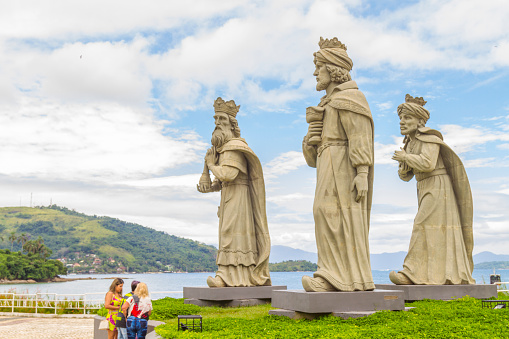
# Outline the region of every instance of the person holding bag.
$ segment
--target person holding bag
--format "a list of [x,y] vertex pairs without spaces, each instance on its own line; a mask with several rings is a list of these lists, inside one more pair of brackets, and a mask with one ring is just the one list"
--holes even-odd
[[126,322],[128,339],[144,339],[146,335],[148,322],[152,309],[152,303],[148,291],[148,286],[144,283],[139,283],[135,290],[133,295],[127,299],[122,307],[124,314],[127,310],[127,320]]
[[118,334],[118,338],[116,339],[128,339],[127,331],[126,316],[126,312],[122,310],[123,306],[128,298],[132,296],[136,288],[139,283],[139,281],[135,280],[133,280],[131,284],[131,292],[127,293],[123,298],[120,304],[120,311],[117,316],[117,318],[115,324],[117,328]]
[[108,323],[108,330],[107,328],[108,335],[108,339],[117,339],[118,332],[116,326],[116,321],[118,312],[119,313],[121,301],[122,301],[123,280],[119,278],[115,278],[110,286],[109,290],[106,294],[104,307],[109,311],[106,318]]

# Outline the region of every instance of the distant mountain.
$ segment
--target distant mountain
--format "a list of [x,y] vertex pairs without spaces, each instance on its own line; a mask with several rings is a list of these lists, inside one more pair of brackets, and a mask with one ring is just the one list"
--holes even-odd
[[[271,247],[270,263],[276,263],[293,260],[294,261],[305,260],[313,263],[317,263],[317,253],[310,252],[281,245],[275,245]],[[406,252],[402,251],[401,252],[391,253],[371,254],[371,261],[372,269],[379,270],[398,269],[402,267],[403,261],[406,255]]]
[[285,261],[290,261],[290,260],[294,261],[305,260],[313,263],[317,263],[317,253],[309,252],[302,250],[280,245],[271,246],[271,251],[269,261],[271,263],[279,263]]
[[505,261],[509,261],[509,255],[503,254],[495,254],[491,252],[486,251],[476,254],[473,256],[474,264],[477,264],[486,262]]
[[[277,263],[291,260],[295,261],[302,260],[306,260],[317,264],[317,253],[310,252],[285,246],[276,245],[271,248],[270,263]],[[371,266],[373,270],[397,270],[401,269],[407,252],[403,251],[390,253],[371,254]],[[500,254],[495,254],[491,252],[485,251],[472,256],[477,269],[478,268],[477,264],[490,262],[504,262],[509,261],[509,255]],[[490,269],[494,265],[488,265]]]
[[34,239],[41,235],[45,243],[53,252],[52,258],[57,258],[68,267],[69,272],[99,273],[128,272],[189,271],[216,271],[215,256],[218,249],[192,240],[179,237],[136,224],[109,217],[91,216],[61,207],[53,205],[48,207],[8,207],[0,208],[0,237],[4,237],[0,243],[0,247],[16,251],[21,251],[21,235],[29,236]]
[[371,260],[371,266],[372,270],[399,270],[403,268],[402,266],[407,253],[408,252],[402,251],[391,253],[370,254]]

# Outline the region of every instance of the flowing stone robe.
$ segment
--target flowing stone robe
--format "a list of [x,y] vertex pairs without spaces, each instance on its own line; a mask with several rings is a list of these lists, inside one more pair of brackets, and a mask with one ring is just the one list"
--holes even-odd
[[[354,81],[349,81],[336,87],[330,95],[323,97],[319,106],[325,107],[323,121],[322,142],[317,148],[309,145],[304,141],[303,152],[309,166],[317,168],[317,180],[313,210],[318,254],[318,270],[314,273],[314,277],[322,277],[337,289],[342,291],[371,290],[375,288],[371,272],[368,237],[372,196],[373,174],[373,123],[368,103]],[[357,190],[352,190],[351,186],[359,168],[368,169],[368,195],[356,203]]]
[[219,248],[216,261],[218,268],[216,275],[222,278],[227,286],[256,286],[271,285],[268,264],[270,249],[270,240],[266,215],[265,190],[262,168],[259,160],[255,154],[248,146],[244,139],[234,138],[217,150],[219,155],[218,166],[212,166],[210,169],[214,175],[221,183],[221,201],[218,213],[219,219]]
[[442,140],[442,135],[438,131],[425,127],[418,130],[413,140],[407,140],[405,147],[407,154],[405,161],[413,170],[404,174],[401,169],[397,172],[402,180],[409,181],[414,175],[417,181],[418,206],[418,212],[415,218],[408,253],[405,259],[401,273],[408,277],[414,284],[438,285],[455,284],[476,284],[472,277],[473,265],[472,255],[473,245],[472,225],[473,221],[473,207],[470,187],[466,173],[460,159]]

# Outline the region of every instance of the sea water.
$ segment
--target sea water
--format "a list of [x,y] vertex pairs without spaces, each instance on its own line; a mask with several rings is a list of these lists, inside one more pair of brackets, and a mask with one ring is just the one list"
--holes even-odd
[[[91,277],[91,280],[81,280],[53,283],[21,284],[4,284],[0,285],[0,292],[31,293],[54,293],[66,295],[71,294],[100,293],[106,293],[108,290],[113,278],[119,277],[124,279],[124,293],[130,292],[130,285],[133,280],[138,280],[147,284],[150,292],[176,292],[174,293],[154,293],[153,298],[158,299],[167,296],[178,298],[182,298],[182,293],[183,287],[195,287],[206,286],[206,280],[209,275],[214,275],[210,272],[205,272],[201,273],[176,273],[142,274],[90,274],[61,276],[65,278],[86,278]],[[286,285],[288,290],[297,289],[303,289],[301,283],[302,276],[307,275],[312,275],[313,272],[271,272],[272,285]],[[474,269],[473,276],[477,284],[482,284],[489,283],[490,275],[495,272],[491,269]],[[389,271],[385,271],[373,270],[373,280],[377,284],[390,284],[389,275]],[[496,270],[496,273],[501,275],[502,281],[509,281],[509,270]]]

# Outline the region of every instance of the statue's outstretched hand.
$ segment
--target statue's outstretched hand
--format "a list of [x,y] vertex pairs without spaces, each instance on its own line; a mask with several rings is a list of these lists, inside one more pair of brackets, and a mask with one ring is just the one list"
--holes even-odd
[[197,184],[197,190],[202,193],[208,193],[210,190],[210,188],[206,189],[208,188],[205,188],[203,184]]
[[366,197],[368,192],[368,177],[367,173],[360,173],[358,174],[357,174],[353,181],[351,185],[351,189],[352,193],[356,188],[357,190],[356,202],[360,201]]
[[404,162],[406,158],[407,152],[402,148],[401,147],[399,151],[395,151],[393,156],[392,159],[400,162]]
[[202,193],[206,193],[211,192],[211,184],[210,175],[207,173],[203,173],[201,177],[200,178],[199,183],[197,186],[197,190]]

